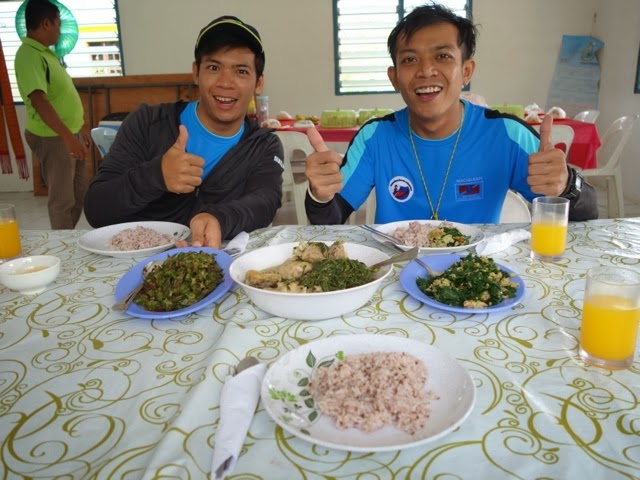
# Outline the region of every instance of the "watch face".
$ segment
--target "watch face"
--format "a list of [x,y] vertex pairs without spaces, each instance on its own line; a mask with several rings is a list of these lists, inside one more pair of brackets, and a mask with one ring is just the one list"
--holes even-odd
[[583,178],[581,175],[576,172],[575,181],[575,189],[580,192],[582,190]]

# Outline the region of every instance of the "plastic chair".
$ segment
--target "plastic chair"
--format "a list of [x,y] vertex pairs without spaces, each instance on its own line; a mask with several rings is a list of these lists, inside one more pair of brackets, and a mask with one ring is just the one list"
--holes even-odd
[[574,118],[576,120],[591,123],[595,123],[600,113],[598,109],[594,109],[592,110],[588,110],[582,111],[575,115]]
[[619,218],[624,217],[624,203],[621,164],[622,153],[631,137],[632,130],[640,117],[640,115],[633,115],[620,117],[611,124],[603,136],[601,146],[596,153],[598,167],[594,169],[587,169],[581,170],[582,176],[588,179],[600,177],[606,180],[608,202],[607,206],[609,218]]
[[366,218],[365,220],[367,224],[374,224],[375,222],[376,200],[375,189],[373,189],[370,194],[366,202],[366,209],[365,214]]
[[524,198],[517,193],[511,190],[508,190],[503,205],[500,218],[499,223],[531,223],[531,215],[528,204]]
[[107,126],[99,126],[91,130],[91,136],[94,143],[97,147],[102,157],[106,155],[113,143],[115,139],[117,132],[117,127]]
[[[564,152],[566,157],[568,157],[568,154],[575,135],[573,130],[569,125],[565,125],[553,124],[551,134],[551,139],[554,146],[565,145]],[[540,125],[532,126],[536,131],[540,132]]]
[[308,221],[304,205],[308,182],[296,183],[294,179],[291,162],[295,152],[302,152],[305,157],[315,152],[306,134],[300,132],[276,131],[275,133],[280,139],[283,145],[284,151],[284,161],[283,183],[282,187],[283,195],[292,194],[296,213],[297,223],[300,225],[307,225]]

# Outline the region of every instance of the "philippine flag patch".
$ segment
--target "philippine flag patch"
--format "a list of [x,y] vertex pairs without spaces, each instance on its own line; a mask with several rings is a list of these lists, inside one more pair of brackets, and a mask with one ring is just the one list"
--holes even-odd
[[477,181],[472,183],[456,184],[456,201],[466,201],[479,200],[483,198],[483,181]]

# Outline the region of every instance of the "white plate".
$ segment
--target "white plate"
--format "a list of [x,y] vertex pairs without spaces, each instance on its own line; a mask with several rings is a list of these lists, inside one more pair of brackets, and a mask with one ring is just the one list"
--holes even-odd
[[[420,247],[420,253],[424,254],[449,253],[466,250],[474,247],[482,241],[485,237],[484,233],[478,228],[473,226],[452,222],[446,222],[453,228],[457,228],[461,233],[470,237],[469,245],[450,247]],[[416,221],[422,224],[432,225],[438,227],[444,221],[436,220],[413,220],[409,221],[401,221],[375,226],[376,229],[392,236],[397,228],[408,228],[410,222]],[[373,238],[377,241],[381,243],[389,241],[379,235],[372,233]],[[396,246],[404,250],[410,250],[413,246],[396,243]]]
[[[314,341],[287,353],[269,368],[262,383],[261,397],[267,411],[276,423],[287,431],[300,438],[319,445],[340,450],[364,452],[391,451],[417,446],[439,438],[457,428],[469,416],[475,403],[476,393],[474,382],[470,374],[454,359],[436,348],[418,341],[389,335],[342,335]],[[424,427],[412,436],[393,426],[387,426],[369,433],[353,428],[342,430],[337,427],[333,419],[314,408],[306,387],[314,368],[324,362],[335,360],[339,351],[345,355],[378,352],[405,352],[422,360],[427,367],[428,378],[425,390],[438,395],[439,399],[429,402],[432,412]]]
[[[149,256],[163,251],[174,246],[176,240],[183,240],[188,238],[190,234],[190,229],[183,225],[177,223],[153,221],[140,221],[113,225],[100,228],[93,230],[82,235],[77,242],[78,246],[90,252],[113,257],[124,257],[128,258],[138,256]],[[172,240],[166,244],[150,248],[135,250],[123,251],[109,250],[107,244],[113,236],[128,228],[134,228],[137,226],[142,226],[170,236]]]

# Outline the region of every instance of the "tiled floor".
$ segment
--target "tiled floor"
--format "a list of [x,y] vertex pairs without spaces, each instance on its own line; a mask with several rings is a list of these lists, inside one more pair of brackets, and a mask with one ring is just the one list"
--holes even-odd
[[[16,212],[19,222],[20,228],[26,230],[45,230],[50,228],[47,211],[47,197],[37,197],[33,196],[32,192],[0,192],[0,203],[8,203],[16,205]],[[275,225],[296,224],[296,218],[293,203],[287,201],[279,211],[273,223]],[[625,207],[625,216],[630,217],[640,217],[640,202],[630,202],[626,198]],[[599,200],[600,218],[606,217],[606,196],[604,191],[597,185]],[[91,229],[83,214],[76,229]],[[364,223],[364,211],[361,209],[358,213],[358,223]]]

